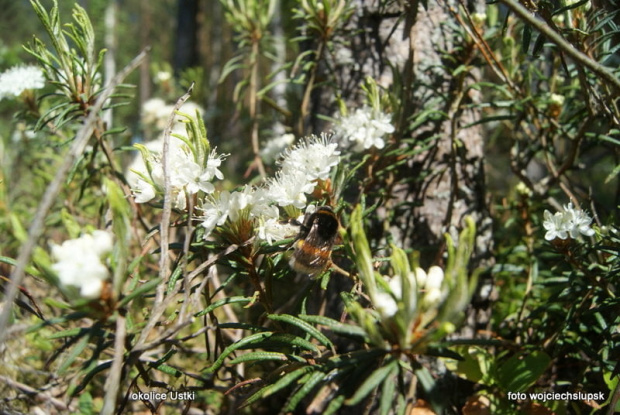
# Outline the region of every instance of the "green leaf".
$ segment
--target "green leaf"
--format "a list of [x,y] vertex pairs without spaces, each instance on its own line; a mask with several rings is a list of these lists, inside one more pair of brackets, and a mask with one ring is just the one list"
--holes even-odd
[[58,369],[57,373],[60,375],[64,374],[69,367],[82,353],[86,348],[89,342],[90,338],[90,333],[87,333],[76,345],[70,352],[65,359]]
[[195,317],[199,317],[207,314],[218,308],[227,304],[242,303],[248,303],[252,301],[252,297],[236,296],[234,297],[228,297],[217,301],[213,303],[203,310],[194,315]]
[[325,411],[323,415],[331,415],[337,413],[344,403],[346,399],[344,395],[339,395],[332,399]]
[[293,411],[300,402],[328,375],[320,371],[316,371],[310,375],[308,379],[306,379],[302,386],[291,396],[284,410],[285,411]]
[[213,365],[206,370],[207,373],[213,373],[219,369],[223,364],[225,359],[232,353],[236,350],[254,344],[258,343],[273,336],[275,334],[272,332],[261,332],[246,337],[232,344],[226,348],[224,350],[213,364]]
[[532,28],[528,25],[526,24],[523,29],[522,46],[523,51],[526,55],[527,53],[529,48],[530,40],[531,42]]
[[125,297],[120,300],[117,307],[123,307],[136,297],[141,296],[155,288],[162,280],[161,278],[157,278],[144,284],[139,287],[134,291]]
[[374,371],[357,389],[356,393],[351,398],[346,401],[346,404],[351,406],[359,403],[364,399],[379,385],[383,382],[396,370],[398,370],[398,360],[392,357],[388,357],[383,363],[385,364]]
[[543,351],[535,351],[530,354],[515,354],[499,367],[497,375],[497,379],[500,386],[506,391],[524,391],[534,384],[538,379],[546,370],[552,359]]
[[394,376],[391,371],[383,385],[380,398],[380,415],[388,415],[390,411],[393,407],[393,403],[395,394],[396,382],[392,379],[388,379]]
[[[259,352],[252,352],[242,355],[231,360],[229,364],[236,364],[245,362],[264,361],[269,361],[273,360],[280,361],[288,361],[290,356],[283,353],[277,352],[257,351]],[[300,361],[304,362],[300,357]]]
[[291,315],[285,314],[271,314],[267,316],[271,320],[283,322],[296,326],[316,339],[322,344],[327,347],[333,348],[333,343],[323,334],[317,329],[305,321]]
[[247,406],[260,399],[265,398],[287,387],[301,377],[313,370],[313,366],[302,366],[302,367],[295,369],[283,376],[277,381],[273,384],[265,386],[251,396],[244,402],[244,406]]
[[360,327],[349,324],[341,323],[338,321],[324,316],[312,315],[300,315],[297,317],[310,323],[317,324],[325,326],[332,331],[341,334],[349,336],[355,336],[362,337],[365,341],[367,338],[366,332]]
[[282,343],[294,347],[298,347],[306,349],[318,353],[319,351],[318,347],[314,344],[300,337],[291,334],[281,333],[277,333],[268,339],[269,342]]

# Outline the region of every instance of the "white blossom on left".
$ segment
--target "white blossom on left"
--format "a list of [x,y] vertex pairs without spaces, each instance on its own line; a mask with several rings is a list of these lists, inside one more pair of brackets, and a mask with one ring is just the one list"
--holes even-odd
[[0,74],[0,99],[18,97],[25,91],[39,89],[43,88],[45,84],[45,80],[43,72],[39,67],[32,65],[17,65]]
[[105,231],[97,230],[90,234],[86,234],[76,239],[68,240],[59,245],[51,244],[52,256],[56,261],[51,267],[57,274],[61,285],[65,287],[73,287],[78,288],[82,297],[88,299],[96,299],[100,297],[104,281],[109,278],[109,270],[102,260],[113,248],[112,235]]

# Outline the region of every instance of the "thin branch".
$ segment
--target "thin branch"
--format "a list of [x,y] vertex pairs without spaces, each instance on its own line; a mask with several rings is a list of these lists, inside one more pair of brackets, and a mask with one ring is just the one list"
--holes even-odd
[[173,125],[177,112],[187,100],[191,94],[194,84],[193,82],[189,89],[183,96],[179,98],[168,120],[167,126],[164,131],[164,139],[162,161],[162,166],[164,177],[164,199],[162,217],[160,225],[160,249],[159,276],[162,280],[157,288],[155,300],[149,320],[142,331],[136,346],[140,345],[145,342],[151,330],[155,327],[165,310],[164,303],[164,294],[168,284],[169,273],[168,266],[169,230],[172,207],[171,194],[171,185],[169,169],[169,154],[170,138]]
[[594,73],[605,80],[615,88],[616,97],[620,92],[620,79],[616,76],[604,66],[595,61],[585,54],[577,49],[557,32],[552,29],[545,21],[539,19],[531,12],[523,6],[513,0],[499,0],[504,4],[523,20],[540,32],[569,56],[582,65],[588,68]]
[[24,271],[31,258],[34,249],[44,230],[44,223],[49,211],[56,200],[68,173],[75,161],[84,151],[95,129],[96,124],[100,121],[100,112],[118,85],[138,66],[139,66],[150,50],[145,49],[138,55],[120,72],[112,79],[92,106],[88,115],[77,133],[72,146],[59,167],[53,180],[48,186],[29,229],[28,238],[21,249],[14,269],[11,275],[11,279],[0,316],[0,345],[6,340],[7,327],[13,304],[19,290],[19,286],[24,278]]
[[73,409],[68,406],[63,402],[46,393],[40,391],[32,387],[16,381],[6,376],[0,375],[0,381],[12,388],[19,390],[28,395],[29,395],[38,401],[46,402],[52,405],[56,409],[63,412],[70,411]]
[[110,371],[104,388],[106,392],[104,399],[104,405],[101,412],[101,415],[112,415],[115,411],[118,393],[122,379],[122,366],[123,368],[126,334],[126,322],[124,317],[118,314],[116,322],[114,357]]

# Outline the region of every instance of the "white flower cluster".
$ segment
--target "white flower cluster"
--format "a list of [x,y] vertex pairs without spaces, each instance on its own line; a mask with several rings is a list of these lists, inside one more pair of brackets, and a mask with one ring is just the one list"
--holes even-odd
[[[177,115],[174,121],[170,139],[168,162],[174,207],[183,210],[187,207],[186,197],[193,195],[201,191],[207,194],[213,193],[215,188],[212,182],[215,178],[222,180],[223,175],[219,168],[226,155],[218,155],[214,149],[208,154],[205,143],[195,142],[182,138],[186,130],[187,120]],[[158,192],[163,192],[164,184],[164,178],[162,161],[163,153],[163,133],[158,139],[150,142],[145,145],[136,145],[142,152],[142,157],[136,158],[130,167],[128,178],[136,203],[146,203],[154,199]],[[142,120],[144,124],[151,125],[158,129],[164,129],[174,109],[173,105],[166,105],[164,101],[159,99],[151,99],[144,104],[142,111]],[[194,103],[188,102],[181,108],[182,112],[192,116],[196,115],[196,109],[200,114],[203,109]]]
[[225,191],[220,192],[217,197],[207,198],[202,208],[203,214],[202,226],[207,230],[204,235],[206,239],[216,226],[222,226],[229,220],[234,223],[242,218],[253,221],[257,237],[272,244],[274,240],[281,240],[296,234],[297,228],[289,223],[281,223],[279,208],[272,204],[265,188],[255,188],[246,185],[242,190],[233,192]]
[[388,283],[390,293],[384,292],[380,292],[375,295],[374,305],[384,319],[391,319],[398,311],[400,302],[407,308],[403,310],[407,316],[413,315],[416,311],[419,299],[420,305],[425,311],[433,308],[445,298],[446,292],[442,291],[442,285],[444,278],[444,273],[442,269],[436,266],[432,266],[427,273],[422,269],[418,267],[407,276],[410,289],[409,298],[404,298],[402,276],[398,275],[391,278]]
[[[168,122],[170,116],[174,110],[174,105],[168,104],[161,98],[152,98],[143,103],[141,111],[141,121],[145,126],[152,127],[161,132],[164,130]],[[201,115],[204,113],[204,109],[196,103],[188,101],[181,107],[180,111],[188,114],[194,116],[197,110]],[[179,116],[176,116],[172,129],[172,134],[183,134],[185,131],[185,124]],[[161,135],[158,140],[162,141]]]
[[26,90],[31,90],[44,88],[45,80],[43,72],[38,66],[32,65],[18,65],[20,66],[15,66],[0,74],[0,99],[18,97]]
[[326,180],[329,176],[332,167],[338,164],[340,159],[340,153],[337,149],[337,144],[331,141],[327,135],[323,134],[319,136],[312,136],[292,149],[285,152],[280,162],[281,168],[274,179],[268,182],[267,197],[282,207],[291,205],[300,209],[304,207],[307,201],[306,194],[310,194],[314,189],[316,180]]
[[334,128],[336,136],[344,147],[353,143],[353,150],[358,152],[374,147],[380,149],[384,148],[386,135],[394,132],[395,128],[391,122],[391,116],[380,111],[374,110],[369,107],[365,106],[356,110],[353,114],[341,118]]
[[565,204],[563,211],[553,214],[545,209],[544,216],[543,226],[546,230],[545,239],[551,241],[557,238],[564,240],[569,237],[575,239],[581,234],[585,236],[593,236],[595,232],[590,226],[592,220],[587,213],[579,209],[574,209],[572,203]]
[[260,155],[263,161],[267,163],[270,163],[277,159],[279,155],[294,143],[295,137],[293,134],[287,133],[289,134],[281,134],[268,141],[260,151]]
[[[340,152],[336,150],[337,145],[324,136],[319,137],[313,136],[307,139],[292,149],[285,152],[280,163],[281,168],[271,180],[263,187],[253,188],[246,185],[242,190],[233,192],[223,191],[206,199],[202,209],[204,213],[202,226],[206,229],[205,239],[215,227],[224,225],[228,219],[233,223],[242,218],[254,221],[257,237],[271,244],[275,240],[281,240],[294,234],[298,229],[290,224],[283,224],[280,220],[280,212],[278,206],[283,207],[292,206],[298,209],[306,207],[306,194],[312,193],[316,185],[316,180],[324,180],[328,178],[332,167],[338,164]],[[306,214],[311,212],[307,209]]]
[[[171,191],[175,208],[183,210],[187,207],[186,196],[191,196],[201,191],[207,194],[213,193],[215,188],[212,182],[214,178],[222,180],[223,175],[219,168],[225,155],[218,155],[214,149],[210,153],[196,156],[192,150],[180,140],[171,138],[171,142],[176,142],[170,146],[168,162],[170,177]],[[140,172],[134,171],[139,175],[134,183],[132,190],[134,194],[136,203],[145,203],[154,199],[158,191],[163,191],[164,185],[164,176],[161,153],[150,153],[145,161],[149,166],[149,177]]]
[[104,256],[113,250],[112,235],[105,231],[97,230],[90,234],[85,234],[79,238],[66,241],[60,245],[52,244],[52,257],[58,261],[52,265],[52,269],[57,273],[62,286],[79,288],[81,297],[89,299],[96,299],[100,297],[104,281],[109,278],[109,271],[105,264],[101,261]]

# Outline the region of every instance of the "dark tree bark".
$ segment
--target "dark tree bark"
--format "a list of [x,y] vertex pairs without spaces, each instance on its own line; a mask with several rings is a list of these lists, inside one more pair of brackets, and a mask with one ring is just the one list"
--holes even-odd
[[[445,232],[451,233],[456,240],[464,216],[471,215],[478,225],[478,256],[483,256],[491,250],[490,218],[485,197],[483,140],[481,128],[472,124],[480,119],[479,111],[470,108],[478,98],[467,87],[477,80],[478,74],[470,70],[454,77],[451,72],[462,64],[466,65],[474,58],[475,50],[463,43],[449,22],[459,26],[449,10],[459,8],[456,1],[438,3],[430,1],[426,10],[413,1],[402,7],[395,2],[388,8],[379,8],[379,1],[365,1],[359,0],[341,38],[336,39],[336,56],[340,47],[352,49],[352,65],[332,65],[336,74],[336,87],[351,109],[362,105],[362,91],[360,86],[368,75],[381,86],[400,92],[400,112],[393,121],[397,128],[395,145],[405,146],[401,139],[414,138],[417,143],[428,145],[428,149],[395,171],[393,194],[396,198],[384,204],[384,217],[388,217],[387,209],[396,209],[391,226],[391,233],[402,247],[424,250],[423,265],[439,261]],[[409,121],[426,110],[434,110],[446,116],[430,118],[412,131]],[[314,113],[324,113],[328,95],[333,96],[332,90],[317,95]],[[386,183],[378,183],[378,187],[385,187]],[[313,128],[321,130],[323,126],[317,125]],[[335,106],[329,110],[333,116]]]
[[197,40],[198,38],[198,26],[197,17],[199,9],[199,4],[198,0],[179,0],[177,13],[178,21],[175,44],[174,48],[173,65],[175,76],[178,76],[180,72],[187,68],[200,64]]

